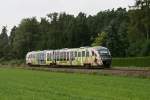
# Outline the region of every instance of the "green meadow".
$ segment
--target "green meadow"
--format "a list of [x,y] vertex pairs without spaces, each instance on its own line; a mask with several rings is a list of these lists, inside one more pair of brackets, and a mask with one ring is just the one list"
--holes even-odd
[[0,68],[0,100],[150,100],[150,79],[148,78],[142,78],[114,76],[94,75],[85,74],[71,73],[63,73],[53,72],[37,71],[21,69],[11,68]]

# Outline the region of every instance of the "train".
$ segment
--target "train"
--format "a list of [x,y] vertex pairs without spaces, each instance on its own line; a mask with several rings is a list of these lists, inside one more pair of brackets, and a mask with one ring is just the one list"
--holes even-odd
[[112,62],[111,54],[108,48],[101,46],[97,46],[93,47],[89,47],[71,48],[66,48],[54,50],[50,50],[36,51],[32,51],[27,53],[26,56],[26,64],[31,66],[32,65],[38,65],[43,66],[41,65],[56,66],[54,65],[61,66],[81,66],[86,67],[84,66],[93,67],[95,66],[100,67],[98,66],[109,67],[107,68],[111,67],[111,60]]

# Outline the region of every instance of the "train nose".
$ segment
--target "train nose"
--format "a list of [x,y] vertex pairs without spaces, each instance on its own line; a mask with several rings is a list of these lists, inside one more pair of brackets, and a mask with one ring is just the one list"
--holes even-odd
[[109,59],[101,61],[103,62],[103,66],[106,67],[108,67],[108,69],[111,65],[111,59]]

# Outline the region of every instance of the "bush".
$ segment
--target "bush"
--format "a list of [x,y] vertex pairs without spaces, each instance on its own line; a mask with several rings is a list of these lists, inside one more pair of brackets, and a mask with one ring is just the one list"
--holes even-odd
[[0,65],[20,65],[24,64],[24,60],[12,59],[14,60],[7,60],[3,58],[1,58],[0,61]]
[[147,40],[143,45],[141,53],[142,56],[150,56],[150,40]]

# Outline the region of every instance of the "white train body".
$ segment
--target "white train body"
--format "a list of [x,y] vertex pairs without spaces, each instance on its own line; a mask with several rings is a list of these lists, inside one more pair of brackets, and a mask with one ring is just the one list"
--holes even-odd
[[33,65],[73,65],[71,66],[75,65],[86,66],[84,65],[93,66],[105,66],[109,67],[111,64],[111,55],[109,51],[106,47],[98,46],[96,47],[84,47],[68,49],[66,48],[67,49],[52,50],[36,51],[28,52],[26,56],[26,64]]

